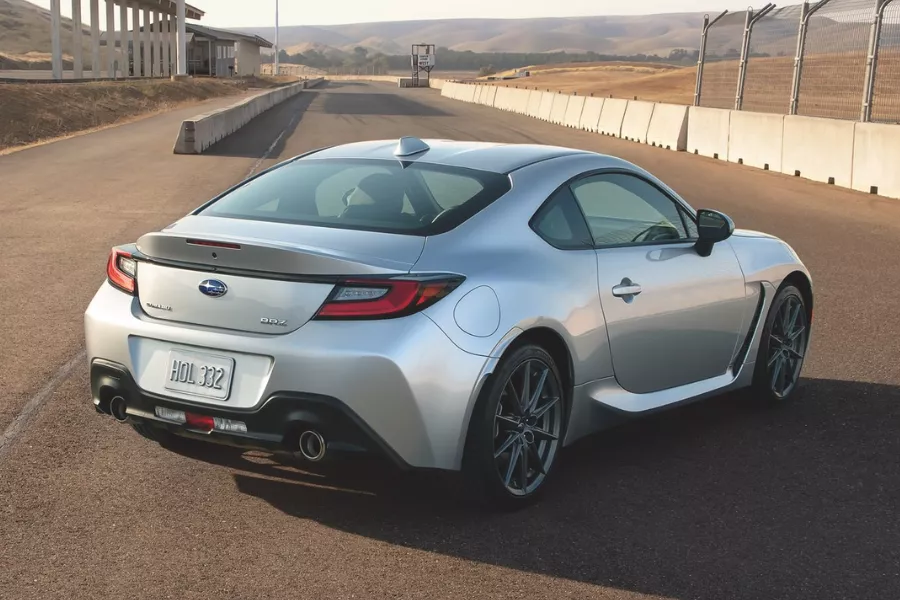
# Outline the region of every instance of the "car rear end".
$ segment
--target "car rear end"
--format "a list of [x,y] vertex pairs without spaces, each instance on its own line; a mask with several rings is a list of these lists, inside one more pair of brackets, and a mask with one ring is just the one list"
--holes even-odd
[[[99,411],[141,427],[238,446],[299,452],[315,461],[331,450],[364,450],[384,454],[401,466],[456,469],[459,465],[467,408],[479,385],[485,358],[460,351],[422,311],[454,294],[465,281],[465,273],[416,272],[414,268],[429,236],[447,231],[505,193],[504,176],[428,165],[402,166],[396,161],[333,160],[292,161],[241,185],[169,227],[111,251],[106,279],[84,314],[94,404]],[[455,176],[460,187],[451,207],[437,199]],[[452,208],[453,218],[435,219]]]

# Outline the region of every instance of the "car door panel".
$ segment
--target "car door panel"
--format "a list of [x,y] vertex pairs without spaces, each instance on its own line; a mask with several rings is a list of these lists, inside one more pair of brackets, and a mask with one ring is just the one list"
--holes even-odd
[[[745,310],[745,290],[742,273],[735,255],[728,244],[718,244],[709,257],[700,257],[690,244],[597,249],[600,300],[606,320],[615,375],[620,386],[633,393],[647,393],[675,387],[719,376],[726,372],[738,343]],[[612,290],[627,280],[640,287],[640,293],[632,296],[616,296]]]

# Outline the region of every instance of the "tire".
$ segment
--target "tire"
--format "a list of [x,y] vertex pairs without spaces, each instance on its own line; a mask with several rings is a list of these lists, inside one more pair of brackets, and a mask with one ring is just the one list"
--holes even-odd
[[785,284],[778,292],[768,313],[759,346],[751,391],[755,397],[768,404],[779,404],[786,403],[797,395],[800,390],[800,376],[808,347],[810,327],[808,306],[800,290],[793,285]]
[[[486,385],[473,412],[469,425],[463,464],[463,475],[469,497],[482,505],[503,510],[512,510],[530,505],[541,496],[554,470],[565,433],[567,390],[563,389],[559,370],[552,357],[540,346],[529,344],[514,349],[501,363]],[[528,376],[531,402],[524,405],[517,400],[522,394]]]

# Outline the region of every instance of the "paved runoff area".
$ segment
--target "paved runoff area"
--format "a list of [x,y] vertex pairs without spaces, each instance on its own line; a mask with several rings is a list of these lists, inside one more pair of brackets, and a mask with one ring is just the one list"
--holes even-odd
[[[898,598],[900,582],[900,202],[570,129],[441,97],[435,89],[400,89],[386,84],[334,82],[291,98],[199,157],[171,154],[180,120],[234,99],[222,99],[0,157],[0,540],[0,599],[148,598],[608,598],[745,599]],[[790,242],[812,271],[817,295],[811,351],[805,369],[805,393],[788,407],[761,410],[744,394],[723,395],[586,439],[563,452],[557,479],[542,503],[514,514],[482,514],[462,504],[452,483],[429,476],[398,475],[389,465],[363,460],[314,470],[261,453],[239,453],[220,447],[166,450],[93,410],[83,350],[83,311],[104,278],[108,248],[171,222],[247,174],[312,148],[364,139],[397,138],[401,135],[566,145],[619,155],[657,173],[696,207],[720,208],[742,227],[770,232]]]

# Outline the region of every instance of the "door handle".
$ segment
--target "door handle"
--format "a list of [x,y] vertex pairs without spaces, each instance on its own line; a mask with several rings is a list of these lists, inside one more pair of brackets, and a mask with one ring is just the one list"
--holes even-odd
[[620,284],[613,287],[612,292],[615,297],[626,297],[639,295],[642,291],[641,286],[631,281],[626,277]]

